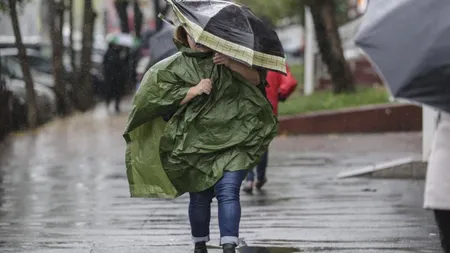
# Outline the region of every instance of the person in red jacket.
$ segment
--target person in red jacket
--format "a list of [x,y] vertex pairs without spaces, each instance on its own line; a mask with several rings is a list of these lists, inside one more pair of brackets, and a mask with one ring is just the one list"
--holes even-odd
[[[277,117],[278,113],[278,105],[279,101],[284,101],[290,96],[297,86],[297,81],[290,71],[289,67],[287,67],[287,76],[277,72],[269,71],[268,70],[266,79],[267,83],[266,90],[266,95],[273,108],[273,112]],[[266,174],[266,170],[268,162],[268,151],[261,157],[260,163],[256,166],[256,182],[255,179],[255,175],[253,171],[254,170],[250,170],[247,176],[245,185],[243,190],[248,193],[253,193],[253,187],[256,187],[259,191],[267,181]]]

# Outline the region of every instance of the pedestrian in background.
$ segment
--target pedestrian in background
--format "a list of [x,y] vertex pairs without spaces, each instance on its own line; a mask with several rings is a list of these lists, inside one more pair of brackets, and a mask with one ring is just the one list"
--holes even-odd
[[431,151],[430,158],[429,156],[425,193],[425,199],[424,204],[425,208],[433,210],[435,215],[436,222],[439,229],[442,246],[445,253],[450,253],[450,165],[450,114],[443,112],[441,112]]
[[[279,101],[285,101],[292,93],[296,89],[298,82],[292,74],[288,66],[287,67],[287,74],[286,76],[280,73],[272,71],[268,71],[266,79],[267,83],[266,90],[266,96],[273,107],[273,111],[274,115],[278,116],[278,105]],[[259,191],[267,181],[266,173],[266,169],[268,164],[268,151],[263,154],[259,163],[256,168],[256,182],[255,179],[255,173],[251,169],[247,175],[245,184],[243,190],[248,193],[252,194],[254,186]]]
[[[266,81],[267,83],[265,91],[267,99],[269,100],[273,108],[274,115],[278,116],[278,105],[279,101],[285,101],[292,93],[296,89],[297,85],[297,81],[291,72],[288,66],[286,66],[287,70],[287,75],[272,71],[268,71],[267,74]],[[246,178],[243,190],[246,192],[251,194],[253,192],[253,188],[261,189],[267,181],[266,174],[266,170],[268,163],[268,152],[265,152],[261,158],[260,162],[256,168],[256,182],[255,179],[255,175],[253,170],[250,170]],[[270,18],[264,16],[260,17],[260,18],[263,23],[272,30],[275,31],[275,27]]]
[[103,63],[105,84],[107,88],[106,97],[106,104],[108,108],[110,104],[111,100],[115,100],[115,109],[118,114],[120,111],[120,103],[125,91],[125,86],[128,79],[129,74],[128,55],[125,48],[122,47],[113,43],[110,43],[107,51],[104,57]]

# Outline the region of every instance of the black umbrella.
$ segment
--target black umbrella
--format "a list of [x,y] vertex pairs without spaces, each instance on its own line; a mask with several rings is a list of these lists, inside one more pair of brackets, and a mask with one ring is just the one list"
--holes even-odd
[[269,28],[246,7],[237,4],[229,1],[217,0],[166,0],[172,7],[178,22],[182,25],[193,38],[197,44],[201,44],[213,50],[245,63],[249,65],[286,73],[285,59],[282,45],[277,35],[273,30]]
[[151,37],[149,42],[150,46],[150,60],[149,67],[153,66],[156,63],[178,52],[177,48],[173,42],[174,27],[168,24],[165,24],[162,30],[158,32]]
[[384,78],[393,96],[428,105],[450,113],[450,0],[371,0],[355,42],[370,58]]

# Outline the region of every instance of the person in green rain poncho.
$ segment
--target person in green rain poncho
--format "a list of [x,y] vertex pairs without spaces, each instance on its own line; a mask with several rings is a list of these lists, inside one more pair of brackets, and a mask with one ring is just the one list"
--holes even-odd
[[127,142],[126,162],[128,179],[132,197],[148,197],[171,198],[190,193],[189,216],[193,241],[195,245],[195,253],[207,253],[206,243],[210,240],[209,229],[211,213],[211,204],[213,197],[217,197],[219,208],[219,225],[222,245],[225,253],[233,253],[239,242],[239,225],[241,216],[240,197],[240,187],[249,169],[254,167],[277,133],[278,123],[270,105],[263,92],[265,84],[265,71],[253,69],[226,56],[215,53],[201,45],[197,45],[183,27],[177,27],[173,41],[179,49],[178,53],[154,65],[146,74],[133,100],[133,106],[124,136]]

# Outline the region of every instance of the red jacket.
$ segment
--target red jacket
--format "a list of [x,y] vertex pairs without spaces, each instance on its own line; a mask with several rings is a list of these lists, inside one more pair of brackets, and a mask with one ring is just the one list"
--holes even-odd
[[266,88],[266,92],[268,100],[269,100],[273,107],[273,113],[278,116],[278,103],[280,98],[286,99],[295,89],[297,85],[297,81],[290,71],[287,66],[287,74],[286,76],[280,73],[272,71],[268,71],[267,74],[266,80],[268,84]]

